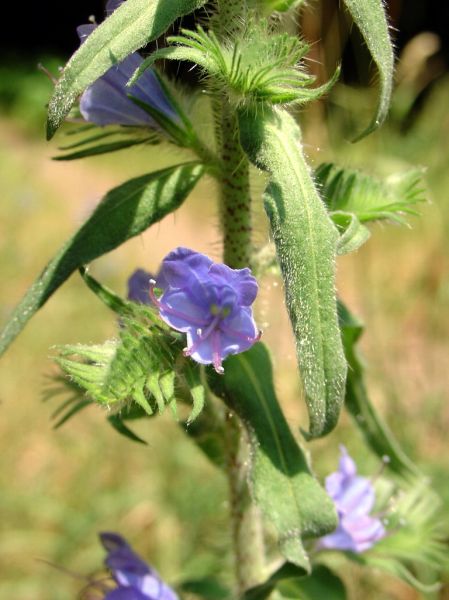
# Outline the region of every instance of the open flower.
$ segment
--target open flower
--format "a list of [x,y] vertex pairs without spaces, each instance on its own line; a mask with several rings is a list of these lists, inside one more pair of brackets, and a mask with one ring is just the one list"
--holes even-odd
[[[128,96],[132,96],[157,110],[177,124],[182,123],[179,116],[167,97],[158,79],[153,70],[147,69],[135,84],[130,87],[126,85],[130,78],[143,62],[143,58],[136,52],[131,54],[121,62],[111,68],[84,91],[80,99],[80,112],[85,120],[100,126],[115,124],[116,125],[141,126],[156,128],[157,126],[153,119]],[[82,44],[97,26],[94,24],[86,24],[78,27],[77,32]],[[106,6],[106,15],[110,14],[123,2],[119,0],[109,0]]]
[[[177,248],[165,257],[156,281],[150,282],[150,297],[158,308],[162,319],[176,330],[187,334],[187,346],[184,351],[185,355],[202,364],[212,364],[218,373],[223,373],[222,361],[227,356],[245,351],[261,338],[254,320],[251,306],[255,299],[258,291],[258,285],[249,268],[235,270],[223,264],[214,263],[211,259],[204,255],[186,248]],[[157,298],[154,291],[155,286],[164,290],[161,296]]]
[[345,447],[341,445],[341,454],[338,471],[328,476],[325,483],[326,491],[334,502],[337,510],[339,521],[337,529],[332,533],[320,539],[318,548],[345,550],[361,553],[371,548],[374,544],[385,536],[386,532],[380,519],[370,515],[375,503],[375,495],[374,488],[370,479],[357,475],[357,469],[355,463],[348,453]]
[[154,569],[150,568],[131,548],[124,538],[115,533],[106,532],[100,534],[100,540],[108,553],[105,562],[118,586],[107,593],[103,600],[178,600],[178,596],[160,578]]

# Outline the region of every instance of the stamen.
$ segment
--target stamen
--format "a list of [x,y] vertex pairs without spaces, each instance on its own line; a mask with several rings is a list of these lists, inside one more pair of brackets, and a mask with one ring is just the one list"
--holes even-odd
[[258,342],[261,338],[262,334],[262,330],[259,330],[258,334],[254,337],[247,336],[238,331],[232,329],[226,326],[221,325],[220,330],[224,333],[233,337],[235,337],[241,340],[249,342],[254,343]]
[[196,351],[198,347],[215,329],[217,324],[220,320],[220,315],[217,315],[201,335],[197,333],[199,336],[197,340],[190,347],[183,350],[183,356],[189,356]]
[[218,331],[214,331],[212,334],[213,359],[214,370],[219,374],[224,374],[224,369],[222,366],[222,359],[220,353],[219,335]]

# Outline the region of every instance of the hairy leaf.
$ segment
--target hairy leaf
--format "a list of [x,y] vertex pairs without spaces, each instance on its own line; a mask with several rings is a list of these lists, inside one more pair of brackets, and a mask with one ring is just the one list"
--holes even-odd
[[417,215],[414,205],[424,201],[423,168],[416,168],[390,176],[384,180],[353,169],[343,168],[331,163],[324,163],[317,168],[315,174],[324,200],[332,214],[344,212],[355,215],[360,223],[378,220],[387,219],[400,223],[405,223],[404,215]]
[[4,352],[34,314],[76,269],[115,248],[130,238],[139,234],[180,206],[204,172],[203,167],[196,162],[171,167],[133,179],[109,191],[90,217],[74,236],[66,242],[28,291],[13,313],[0,335],[0,355]]
[[299,128],[291,116],[283,110],[266,108],[257,112],[240,112],[241,142],[250,158],[257,166],[270,173],[270,181],[264,195],[265,209],[268,215],[285,286],[286,301],[296,340],[297,355],[307,403],[310,423],[309,432],[310,437],[322,436],[331,431],[336,424],[344,396],[346,365],[338,323],[335,290],[335,259],[339,237],[338,231],[331,221],[319,196],[302,152]]
[[357,342],[363,331],[363,325],[353,317],[344,304],[340,301],[338,306],[340,323],[345,352],[349,367],[346,388],[345,406],[353,418],[356,424],[363,434],[368,444],[381,460],[388,456],[388,465],[391,470],[406,479],[414,479],[421,474],[414,464],[405,454],[394,436],[375,409],[369,398],[363,377],[363,365],[360,359],[357,347]]
[[341,235],[337,247],[337,255],[343,255],[354,251],[361,247],[370,237],[370,232],[368,228],[361,224],[356,215],[340,211],[336,211],[330,214],[333,221],[341,233]]
[[285,563],[264,583],[249,590],[244,594],[241,600],[264,600],[268,598],[273,591],[279,592],[276,598],[288,600],[322,600],[346,600],[347,597],[344,585],[337,575],[324,565],[319,564],[314,567],[312,573],[307,576],[297,567],[289,563]]
[[393,85],[394,65],[394,56],[383,0],[343,0],[354,21],[361,33],[379,72],[380,93],[379,102],[375,116],[367,128],[356,138],[357,140],[367,135],[379,127],[384,121],[388,113]]
[[268,352],[262,343],[257,343],[247,352],[229,357],[226,362],[224,375],[211,374],[210,379],[211,390],[225,400],[229,408],[239,415],[248,432],[251,446],[250,487],[255,500],[268,520],[273,524],[278,533],[280,549],[286,559],[306,571],[310,571],[310,563],[302,542],[302,537],[319,537],[333,530],[337,523],[334,505],[312,474],[305,455],[290,430],[277,400],[274,388],[271,362]]
[[53,160],[60,161],[76,160],[78,159],[110,153],[129,148],[138,145],[146,143],[150,143],[153,144],[158,142],[157,137],[153,136],[145,138],[135,138],[113,141],[108,143],[89,146],[66,154],[58,155],[53,157]]
[[290,563],[284,563],[281,567],[274,572],[265,582],[247,590],[243,595],[242,600],[265,600],[270,597],[273,591],[277,590],[279,584],[288,580],[296,580],[300,578],[304,578],[307,574],[307,571],[297,565]]
[[115,64],[123,60],[130,54],[163,34],[176,19],[191,12],[205,3],[205,0],[132,0],[128,0],[122,4],[92,32],[67,64],[56,86],[49,104],[47,130],[47,138],[51,138],[70,110],[78,95]]
[[302,600],[315,600],[319,599],[334,600],[346,600],[347,596],[343,582],[338,576],[325,565],[315,565],[312,572],[308,577],[297,579],[290,579],[279,583],[279,591],[282,599],[289,600],[295,600],[299,598]]

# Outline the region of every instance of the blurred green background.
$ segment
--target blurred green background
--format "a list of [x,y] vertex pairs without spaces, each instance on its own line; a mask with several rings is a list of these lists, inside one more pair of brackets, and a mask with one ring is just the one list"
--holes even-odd
[[[114,530],[123,533],[169,582],[217,574],[225,578],[230,569],[226,481],[190,442],[169,414],[137,424],[135,429],[149,444],[145,447],[126,441],[108,426],[101,408],[90,408],[55,432],[51,418],[58,400],[41,401],[55,371],[50,358],[54,344],[103,341],[115,335],[117,323],[75,274],[36,316],[0,362],[0,598],[22,600],[68,600],[75,597],[83,582],[43,561],[87,575],[100,568],[103,556],[96,539],[97,531]],[[409,220],[410,228],[383,224],[372,227],[373,237],[358,253],[338,259],[338,292],[368,326],[363,344],[371,396],[411,457],[419,463],[449,507],[447,432],[449,425],[447,359],[449,282],[448,278],[449,170],[449,78],[445,70],[444,44],[435,32],[401,40],[398,79],[389,122],[378,132],[354,145],[347,140],[368,121],[375,98],[372,92],[340,84],[327,99],[301,112],[309,156],[314,165],[329,159],[383,175],[418,164],[427,167],[428,203],[420,207],[421,216]],[[0,212],[0,261],[4,284],[0,292],[0,320],[1,324],[58,247],[80,224],[108,189],[128,178],[181,160],[179,150],[138,148],[105,157],[65,163],[50,160],[64,140],[62,133],[49,145],[43,139],[45,108],[53,84],[34,66],[39,61],[54,72],[64,61],[54,55],[14,56],[0,62],[0,174],[2,185]],[[164,255],[175,246],[184,245],[220,258],[220,239],[214,183],[205,179],[177,213],[91,266],[96,277],[123,294],[128,276],[137,266],[155,271]],[[275,277],[265,278],[257,306],[258,321],[274,354],[278,391],[292,428],[297,431],[307,418],[299,393],[293,346],[279,284]],[[363,71],[363,60],[357,71],[344,23],[335,25],[328,4],[303,19],[306,36],[317,41],[312,49],[318,62],[309,64],[324,79],[338,56],[346,53],[357,74]],[[337,432],[311,446],[318,477],[323,478],[336,467],[337,445],[343,441],[356,457],[362,473],[376,472],[378,465],[344,414]],[[353,599],[413,600],[422,597],[402,583],[380,574],[352,570],[343,574]],[[256,213],[255,239],[261,244],[268,240],[262,216]],[[406,3],[392,3],[398,19],[405,19]],[[254,190],[262,190],[263,181],[254,175]],[[449,598],[447,587],[431,597]],[[348,68],[345,78],[348,84],[354,78]]]

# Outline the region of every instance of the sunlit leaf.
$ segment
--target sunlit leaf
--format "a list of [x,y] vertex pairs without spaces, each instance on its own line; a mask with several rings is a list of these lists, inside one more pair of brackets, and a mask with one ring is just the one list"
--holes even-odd
[[48,107],[47,137],[51,138],[70,110],[79,94],[83,91],[111,67],[124,59],[130,54],[163,34],[176,19],[191,12],[205,3],[205,0],[141,0],[128,0],[123,3],[93,31],[68,62],[56,86]]
[[354,419],[356,425],[361,431],[370,447],[382,460],[387,456],[389,468],[402,477],[408,479],[414,479],[421,474],[415,464],[405,455],[398,442],[371,402],[364,381],[363,365],[358,353],[357,342],[363,331],[363,326],[348,310],[344,304],[340,301],[338,306],[340,323],[345,352],[349,367],[346,387],[345,406]]
[[323,436],[335,427],[343,400],[346,374],[346,365],[338,323],[335,290],[335,259],[339,237],[338,231],[330,219],[317,191],[302,151],[300,131],[292,117],[285,110],[267,108],[252,112],[248,110],[240,112],[241,142],[251,161],[270,174],[270,181],[264,195],[265,210],[268,216],[285,287],[286,302],[296,340],[297,356],[309,413],[309,437]]
[[404,215],[418,215],[415,205],[424,201],[423,168],[414,168],[407,171],[389,176],[383,180],[354,169],[343,168],[331,163],[324,163],[317,168],[315,173],[323,198],[332,214],[349,213],[354,215],[360,223],[386,219],[400,223],[406,223]]
[[303,537],[319,537],[333,530],[337,523],[334,505],[312,474],[304,452],[292,434],[276,398],[271,363],[268,352],[262,343],[257,343],[249,351],[227,358],[224,375],[211,374],[209,379],[212,391],[223,399],[232,411],[237,413],[248,432],[251,448],[250,487],[253,496],[266,518],[277,530],[280,550],[285,558],[305,571],[310,571],[310,563],[302,542]]
[[4,352],[34,314],[76,269],[117,247],[130,238],[139,234],[181,205],[204,172],[204,168],[196,162],[171,167],[133,179],[109,191],[89,218],[73,237],[69,239],[50,262],[28,291],[13,313],[0,335],[0,354]]
[[383,0],[343,0],[354,21],[362,35],[378,71],[379,76],[380,92],[379,102],[375,116],[369,125],[356,139],[359,139],[367,135],[379,127],[384,121],[388,113],[393,85],[394,65],[394,55]]

